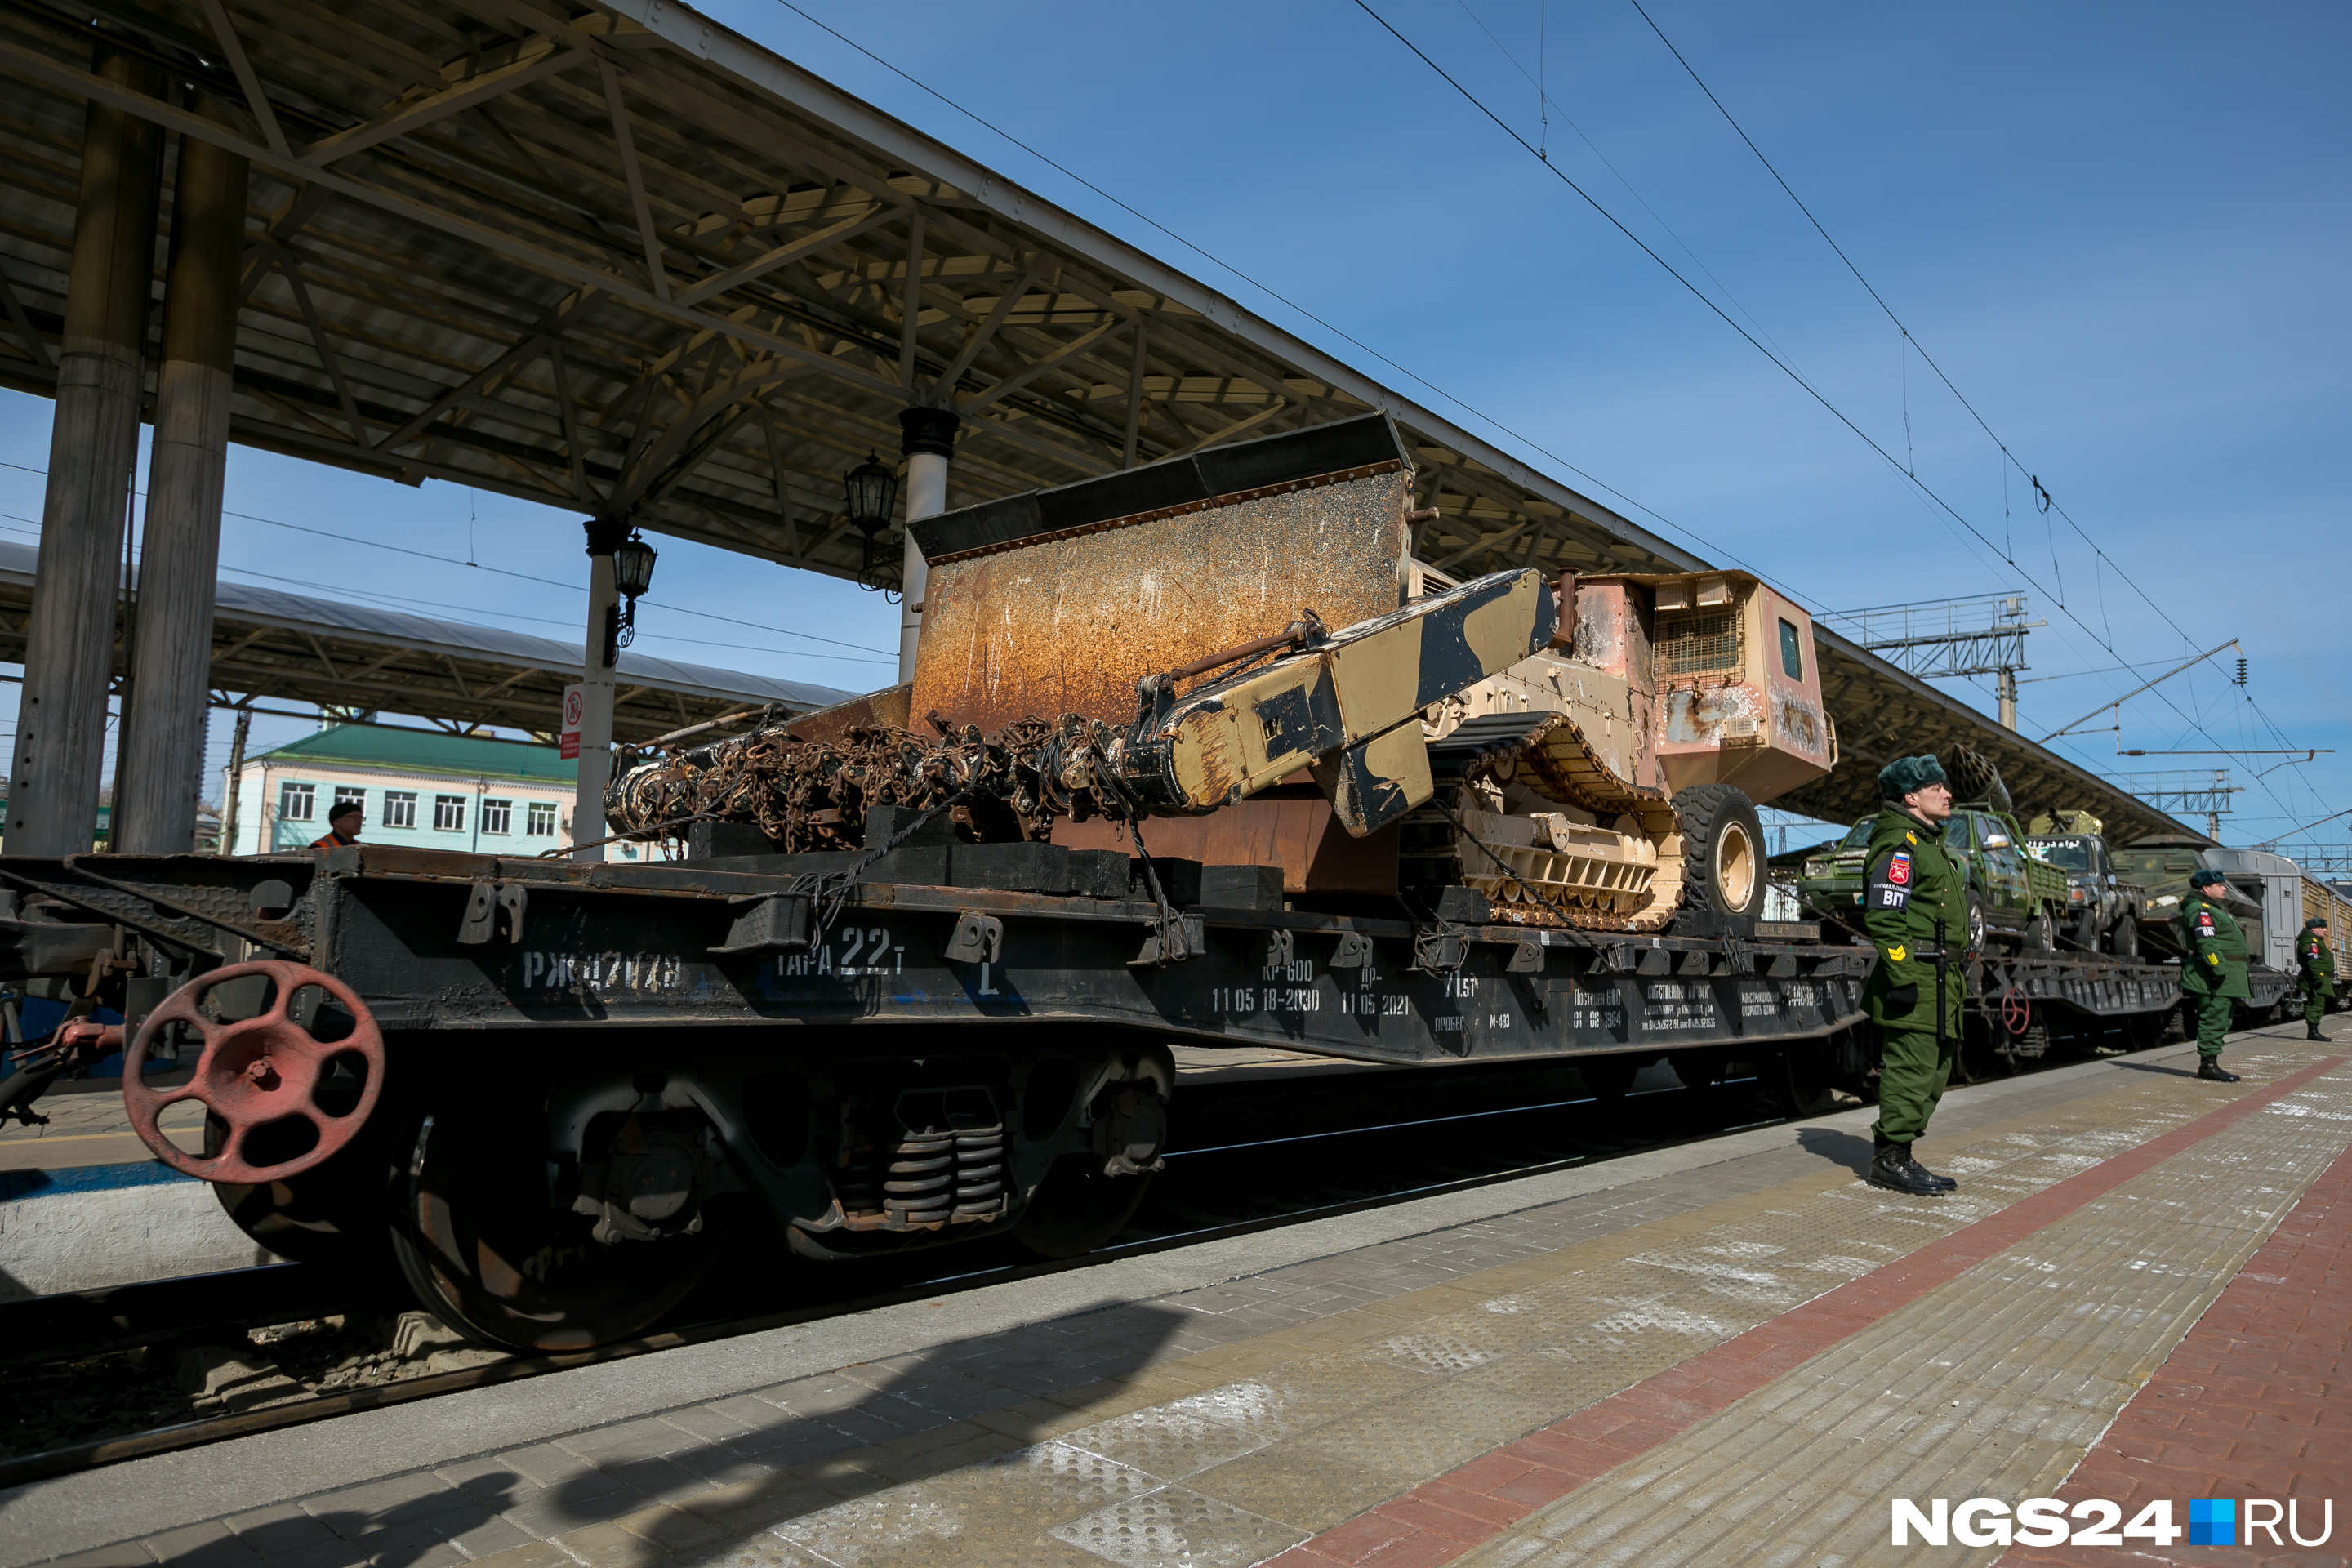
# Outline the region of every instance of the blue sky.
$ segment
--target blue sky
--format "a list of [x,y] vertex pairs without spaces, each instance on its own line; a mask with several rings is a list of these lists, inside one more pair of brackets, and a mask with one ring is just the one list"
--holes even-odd
[[[2224,837],[2251,843],[2352,804],[2352,718],[2343,626],[2347,323],[2347,95],[2352,16],[2339,7],[1736,5],[1656,0],[1649,11],[1914,335],[1904,338],[1626,0],[1375,0],[1380,12],[1552,160],[1547,169],[1349,0],[1274,5],[819,5],[805,10],[1321,319],[1308,320],[823,32],[778,0],[730,0],[712,14],[1706,554],[1748,564],[1819,608],[2022,589],[2046,627],[2032,634],[2022,727],[2037,736],[2124,692],[2167,660],[2239,637],[2251,679],[2233,687],[2234,655],[2095,721],[2070,753],[2111,775],[2225,765],[2246,788]],[[649,652],[857,689],[887,679],[889,612],[849,585],[668,542],[653,598],[754,624],[648,607],[641,640]],[[231,458],[230,508],[577,584],[585,581],[575,519],[439,483],[411,490],[240,449]],[[583,594],[229,519],[226,565],[560,637],[579,620]],[[1958,511],[1958,523],[1560,181],[1570,176]],[[0,394],[0,460],[44,466],[48,405]],[[2025,480],[1919,356],[1923,347],[2079,527],[2036,510]],[[2284,757],[2116,756],[2116,751],[2291,746],[2336,752],[2254,778]],[[39,479],[0,468],[0,513],[38,517]],[[2352,845],[2352,817],[2307,837]],[[1990,710],[1989,682],[1945,685]],[[832,636],[873,652],[817,647],[790,633]]]

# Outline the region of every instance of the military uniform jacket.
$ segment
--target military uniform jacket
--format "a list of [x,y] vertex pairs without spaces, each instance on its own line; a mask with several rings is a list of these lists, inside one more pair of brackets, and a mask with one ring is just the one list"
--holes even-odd
[[[1966,977],[1961,953],[1968,939],[1965,866],[1946,851],[1940,830],[1925,826],[1897,807],[1880,811],[1866,854],[1864,929],[1877,950],[1878,961],[1864,994],[1870,1018],[1885,1027],[1932,1033],[1937,1029],[1936,968],[1933,959],[1937,919],[1944,921],[1948,953],[1944,988],[1945,1032],[1955,1044],[1959,1040]],[[1916,997],[1906,1006],[1893,994],[1908,985]]]
[[2336,994],[2333,980],[2335,966],[2332,951],[2316,931],[2305,930],[2298,937],[2297,954],[2300,975],[2305,994],[2331,997]]
[[2182,903],[2179,917],[2182,945],[2187,955],[2182,963],[2181,987],[2184,994],[2196,996],[2215,995],[2250,1000],[2247,949],[2242,927],[2227,911],[2193,889]]

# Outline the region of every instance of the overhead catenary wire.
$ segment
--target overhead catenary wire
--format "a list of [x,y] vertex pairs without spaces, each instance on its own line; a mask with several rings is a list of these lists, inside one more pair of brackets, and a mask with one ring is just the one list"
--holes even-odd
[[[1825,242],[1921,358],[2001,452],[2002,458],[2021,474],[2029,473],[1983,416],[1956,385],[1808,206],[1638,0],[1627,0],[1664,47]],[[2101,560],[2105,561],[2158,616],[2171,619],[2159,605],[2110,559],[2090,536],[2042,486],[2037,476],[2028,475],[2044,504],[2042,510],[2056,510]]]
[[[1910,471],[1884,445],[1863,429],[1832,401],[1778,353],[1765,344],[1619,218],[1559,165],[1546,159],[1537,158],[1538,164],[1571,191],[1606,222],[1631,241],[1696,299],[1769,362],[1907,481],[1934,510],[1948,518],[1947,528],[1954,524],[1990,552],[2000,553],[1990,538],[1930,485]],[[1525,136],[1365,0],[1355,0],[1356,6],[1532,157],[1537,152]],[[2123,657],[2108,639],[2073,611],[2062,591],[2051,595],[2063,616],[2118,659]],[[2199,719],[2181,711],[2168,698],[2160,694],[2158,698],[2198,731],[2219,743]],[[2037,588],[2048,593],[2021,564],[2010,563]],[[2160,616],[2165,612],[2133,584],[2134,588]],[[2039,497],[2049,499],[2036,477],[2033,481]],[[2096,545],[2084,533],[2083,538],[2096,552]],[[2081,531],[2069,516],[2070,525]],[[2045,510],[2056,506],[2053,500]]]

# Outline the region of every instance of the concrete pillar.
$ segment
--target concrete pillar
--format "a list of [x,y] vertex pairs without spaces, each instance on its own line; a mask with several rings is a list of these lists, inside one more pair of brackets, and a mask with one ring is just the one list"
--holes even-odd
[[[905,519],[909,523],[947,510],[947,474],[960,417],[950,408],[913,407],[901,411],[902,453],[907,459]],[[909,528],[904,544],[898,681],[912,681],[920,622],[919,608],[926,590],[927,566]]]
[[222,829],[219,853],[225,858],[236,854],[238,832],[237,823],[241,805],[241,776],[245,763],[252,714],[249,700],[237,707],[226,774]]
[[[628,537],[625,521],[596,519],[586,521],[591,574],[583,677],[584,705],[581,724],[572,835],[575,845],[604,837],[608,831],[602,804],[609,776],[615,687],[616,645],[619,595],[615,584],[613,551]],[[604,860],[606,847],[601,845],[574,850],[573,859]]]
[[172,258],[168,270],[130,689],[117,754],[114,847],[128,853],[184,853],[192,847],[206,729],[208,677],[247,201],[247,161],[200,141],[183,137],[174,191]]
[[2016,668],[2008,667],[1999,668],[1997,690],[1998,721],[2001,726],[2013,731],[2017,729],[2018,681]]
[[[145,322],[152,279],[160,132],[152,122],[92,101],[87,108],[77,219],[53,416],[53,430],[5,833],[9,853],[60,856],[91,849],[100,787],[126,509],[141,419]],[[93,68],[101,77],[138,93],[159,94],[163,83],[156,68],[102,47]]]

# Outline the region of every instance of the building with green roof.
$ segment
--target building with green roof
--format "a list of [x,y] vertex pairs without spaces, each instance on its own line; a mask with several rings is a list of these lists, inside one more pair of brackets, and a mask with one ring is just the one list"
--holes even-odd
[[228,852],[246,855],[299,850],[329,833],[328,812],[338,802],[355,799],[364,810],[361,841],[433,848],[522,855],[570,846],[572,800],[576,764],[562,760],[553,745],[354,723],[330,723],[315,733],[249,755],[227,786],[233,821]]

